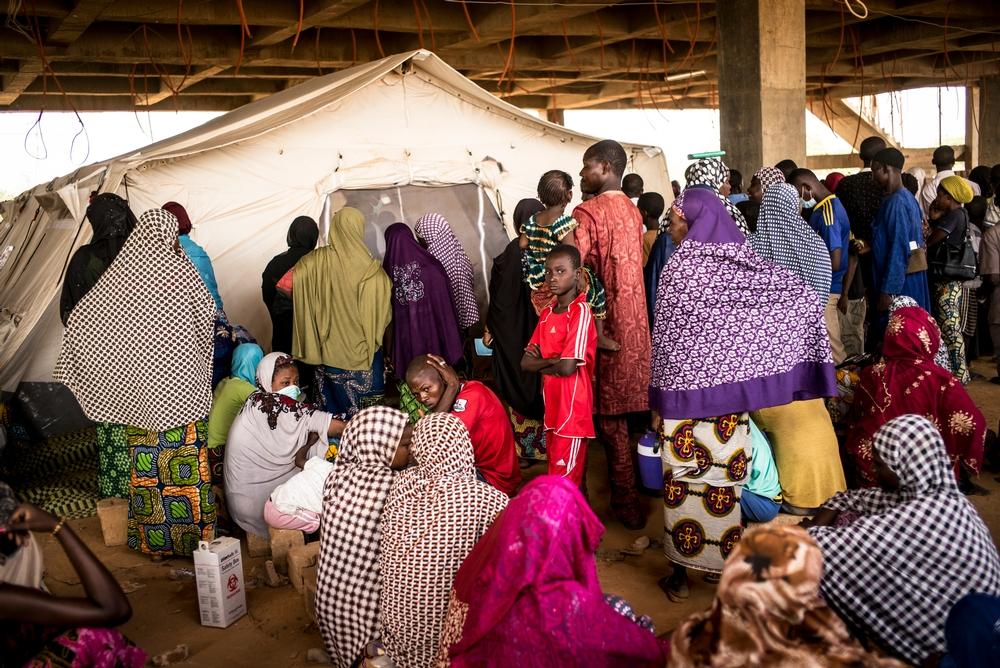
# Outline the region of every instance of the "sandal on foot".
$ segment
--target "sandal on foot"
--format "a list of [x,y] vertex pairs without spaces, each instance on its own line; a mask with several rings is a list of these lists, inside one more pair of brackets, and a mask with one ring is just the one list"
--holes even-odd
[[687,600],[690,595],[690,589],[686,577],[684,581],[675,581],[672,576],[665,576],[658,581],[658,585],[670,600],[674,602],[681,602]]

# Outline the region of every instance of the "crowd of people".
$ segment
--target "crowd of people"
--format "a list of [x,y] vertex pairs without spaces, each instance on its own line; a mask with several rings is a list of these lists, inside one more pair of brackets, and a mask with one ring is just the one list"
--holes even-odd
[[[364,244],[364,213],[348,206],[333,214],[324,246],[315,220],[302,215],[289,226],[286,250],[272,259],[262,274],[262,297],[272,323],[271,353],[227,317],[210,258],[190,236],[191,219],[176,201],[136,216],[117,194],[95,194],[86,213],[95,233],[68,264],[60,307],[66,333],[55,372],[98,426],[100,496],[129,499],[128,545],[154,557],[187,555],[222,531],[266,535],[271,527],[319,535],[315,614],[330,661],[337,666],[621,665],[642,666],[993,664],[991,626],[964,620],[1000,617],[1000,561],[991,534],[964,495],[984,491],[974,483],[983,463],[987,422],[966,391],[970,356],[991,341],[1000,356],[1000,166],[956,176],[949,147],[935,151],[936,176],[904,172],[904,155],[874,136],[861,144],[862,172],[822,178],[788,160],[755,171],[744,194],[741,176],[715,157],[695,161],[670,205],[630,173],[622,145],[607,139],[586,149],[578,178],[583,201],[567,214],[575,183],[559,169],[540,174],[537,199],[521,200],[511,214],[517,235],[493,261],[485,310],[477,299],[472,263],[446,218],[434,213],[386,228],[382,262]],[[664,553],[672,568],[658,583],[672,602],[689,598],[692,569],[719,586],[713,607],[658,637],[649,619],[601,589],[594,560],[604,529],[589,505],[586,477],[588,443],[598,438],[607,452],[611,515],[629,530],[643,530],[648,518],[637,473],[636,442],[644,432],[661,461]],[[99,591],[107,577],[63,522],[23,505],[0,523],[18,546],[28,544],[25,531],[39,528],[59,537],[87,572],[88,613],[58,617],[66,627],[116,624],[129,615],[127,604]],[[18,601],[30,607],[35,584],[0,585],[0,620],[11,620]],[[116,635],[111,645],[127,664],[139,651]],[[476,351],[488,348],[493,372],[477,378]],[[801,517],[801,527],[768,524],[780,512]],[[523,481],[538,460],[545,460],[546,474]]]

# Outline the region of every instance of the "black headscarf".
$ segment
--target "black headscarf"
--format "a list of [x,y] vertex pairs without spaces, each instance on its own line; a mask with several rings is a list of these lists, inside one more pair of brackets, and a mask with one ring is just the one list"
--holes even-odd
[[[500,395],[515,411],[528,418],[540,419],[543,413],[539,374],[522,372],[520,365],[524,350],[537,324],[538,319],[530,300],[530,290],[522,278],[522,252],[516,237],[493,261],[489,286],[490,303],[487,315],[487,325],[493,337],[493,372]],[[533,214],[543,210],[544,206],[536,199],[525,199],[518,203],[513,216],[515,229],[519,229]]]
[[[293,220],[289,228],[286,241],[288,246],[288,250],[275,256],[267,265],[262,275],[262,296],[266,307],[273,311],[275,306],[276,288],[278,281],[304,256],[315,249],[319,235],[319,230],[315,220],[307,216],[299,216]],[[291,311],[291,300],[281,299],[277,305],[280,311],[287,304],[287,309]]]
[[138,221],[124,199],[114,193],[103,193],[93,197],[87,209],[86,216],[93,230],[93,236],[90,243],[78,249],[69,262],[64,280],[60,304],[60,316],[65,326],[74,307],[98,281],[117,256],[129,235]]

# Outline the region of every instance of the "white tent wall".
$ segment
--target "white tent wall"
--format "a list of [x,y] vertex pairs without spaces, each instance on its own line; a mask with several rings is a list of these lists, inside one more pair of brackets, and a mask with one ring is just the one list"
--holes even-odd
[[[519,199],[534,196],[539,175],[550,169],[564,169],[576,179],[584,150],[595,139],[540,120],[487,94],[429,52],[417,51],[321,77],[227,114],[191,131],[108,162],[102,190],[112,190],[128,198],[136,214],[174,199],[185,206],[195,225],[192,236],[212,258],[228,316],[266,343],[270,338],[270,323],[260,297],[260,272],[272,256],[285,249],[287,227],[296,215],[309,215],[319,220],[329,194],[341,189],[384,188],[400,185],[440,186],[472,183],[480,185],[512,235],[510,215]],[[74,243],[76,224],[40,249],[11,284],[9,267],[0,267],[0,304],[5,310],[0,327],[0,389],[12,392],[20,380],[51,382],[51,363],[62,339],[58,318],[46,318],[44,335],[27,336],[57,299],[65,261],[91,234],[85,223]],[[631,157],[629,169],[643,176],[647,188],[671,196],[665,160],[659,149],[626,145]],[[15,232],[31,221],[19,214],[11,221]],[[94,189],[93,181],[79,187],[81,194]],[[33,189],[33,195],[52,188],[55,183]],[[8,243],[0,233],[0,253]]]

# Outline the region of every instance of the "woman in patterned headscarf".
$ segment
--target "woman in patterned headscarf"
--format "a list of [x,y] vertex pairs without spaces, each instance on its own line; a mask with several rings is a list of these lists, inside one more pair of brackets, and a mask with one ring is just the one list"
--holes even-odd
[[[688,167],[685,173],[687,188],[702,188],[714,191],[739,229],[744,234],[749,234],[749,229],[743,215],[727,197],[728,189],[729,170],[720,157],[712,158],[702,158]],[[721,192],[724,187],[726,192]]]
[[422,418],[414,429],[411,450],[417,466],[403,472],[394,480],[382,513],[378,563],[380,574],[381,601],[379,613],[381,639],[390,658],[398,665],[410,668],[429,668],[434,662],[448,605],[449,592],[459,567],[479,539],[506,505],[508,496],[476,478],[473,449],[468,432],[459,418],[447,413],[435,413]]
[[822,238],[811,229],[801,215],[800,198],[794,187],[781,182],[766,189],[760,209],[756,233],[750,236],[750,245],[762,258],[788,269],[796,274],[814,290],[825,308],[830,291],[831,265],[828,252]]
[[426,354],[438,355],[454,366],[461,360],[463,352],[459,326],[456,317],[455,306],[451,298],[448,277],[440,262],[417,242],[410,228],[405,223],[395,223],[386,229],[383,268],[393,282],[392,305],[391,344],[387,344],[393,367],[401,379],[413,358]]
[[376,636],[379,610],[379,523],[384,505],[397,471],[407,465],[412,430],[404,413],[386,406],[374,406],[361,411],[346,427],[340,442],[340,451],[326,480],[324,491],[315,603],[316,620],[324,639],[327,652],[333,664],[339,668],[349,668],[360,655],[366,644]]
[[177,241],[177,218],[165,211],[156,209],[145,212],[99,283],[82,298],[69,316],[62,348],[52,376],[69,387],[90,419],[128,425],[101,459],[102,476],[116,481],[113,490],[131,492],[129,545],[144,552],[163,555],[189,555],[200,541],[214,538],[215,511],[207,457],[205,420],[212,402],[213,323],[216,305],[192,264],[183,256]]
[[940,331],[931,315],[917,306],[897,308],[891,312],[883,344],[881,361],[862,370],[853,401],[853,425],[844,448],[855,466],[856,483],[870,487],[876,484],[872,451],[873,438],[880,427],[897,416],[913,413],[931,418],[940,432],[955,476],[960,480],[979,473],[983,457],[986,428],[985,418],[958,379],[934,360],[940,346]]
[[[653,332],[652,377],[649,390],[651,408],[660,419],[665,477],[665,554],[675,566],[674,575],[661,581],[661,585],[674,600],[687,597],[687,567],[717,573],[741,537],[740,491],[749,474],[750,438],[748,411],[836,394],[836,389],[822,305],[796,274],[762,260],[751,248],[716,196],[705,189],[688,189],[674,202],[670,225],[679,242],[660,279]],[[835,443],[817,459],[823,466],[830,458],[840,467]]]
[[98,281],[117,256],[137,222],[126,201],[114,193],[102,193],[93,197],[86,211],[86,217],[90,222],[93,232],[91,242],[77,249],[67,266],[63,284],[60,305],[60,316],[65,326],[70,314],[76,305]]
[[802,668],[846,668],[850,666],[875,666],[881,668],[902,668],[903,664],[867,651],[851,634],[843,622],[824,602],[819,593],[824,557],[815,541],[801,527],[764,525],[748,531],[724,565],[721,581],[711,609],[691,616],[676,629],[671,638],[670,668],[707,668],[715,666],[781,665]]
[[[808,530],[823,551],[825,569],[820,589],[824,599],[852,628],[862,631],[884,649],[912,664],[919,664],[932,654],[945,651],[945,623],[950,608],[969,592],[1000,595],[1000,560],[990,532],[976,511],[958,489],[941,435],[929,419],[916,415],[903,415],[888,422],[876,433],[872,443],[874,468],[880,487],[839,493],[826,502]],[[841,513],[861,514],[861,518],[839,527]]]
[[345,207],[332,216],[329,234],[329,245],[314,250],[297,262],[293,276],[293,356],[308,365],[317,365],[316,381],[326,409],[329,413],[354,415],[362,408],[379,403],[384,392],[383,338],[391,317],[390,301],[392,285],[378,260],[374,259],[364,242],[365,219],[358,209]]
[[445,218],[441,214],[431,213],[420,218],[416,223],[414,229],[418,238],[425,243],[430,253],[440,261],[448,275],[451,284],[452,296],[457,311],[459,326],[465,331],[480,322],[480,313],[475,294],[475,281],[473,268],[470,259]]

